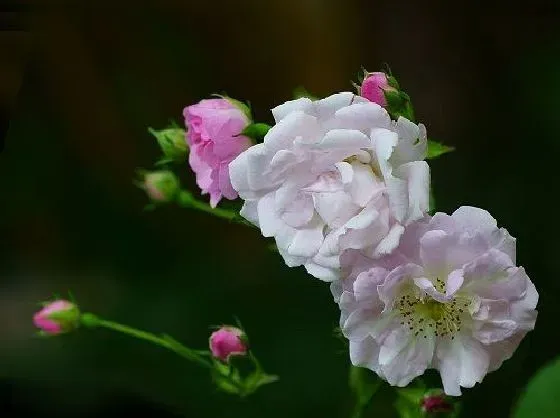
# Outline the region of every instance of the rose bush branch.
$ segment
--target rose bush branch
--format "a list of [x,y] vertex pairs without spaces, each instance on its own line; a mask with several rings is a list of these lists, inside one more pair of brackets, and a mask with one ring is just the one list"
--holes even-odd
[[[239,328],[228,326],[223,326],[211,334],[209,341],[210,351],[204,350],[195,350],[187,347],[167,334],[158,335],[131,327],[120,323],[104,319],[92,313],[82,313],[75,303],[61,299],[43,304],[43,308],[34,315],[34,323],[43,336],[56,336],[74,331],[81,327],[92,329],[103,328],[145,341],[174,352],[183,358],[209,370],[216,385],[223,391],[243,397],[254,393],[259,387],[277,381],[277,376],[269,375],[265,373],[257,359],[249,348],[249,343],[245,332]],[[233,358],[246,358],[251,364],[250,373],[243,373],[231,363]]]

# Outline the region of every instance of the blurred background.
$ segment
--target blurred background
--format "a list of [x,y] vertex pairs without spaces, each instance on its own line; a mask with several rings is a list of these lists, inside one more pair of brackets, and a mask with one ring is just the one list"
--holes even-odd
[[[339,316],[327,285],[308,277],[302,268],[289,269],[254,230],[174,207],[143,213],[146,197],[133,184],[136,167],[150,168],[159,156],[158,146],[146,127],[165,128],[170,118],[182,122],[182,107],[219,92],[251,103],[256,120],[271,122],[270,108],[292,98],[294,87],[303,86],[313,95],[322,96],[352,88],[362,66],[373,72],[388,64],[414,103],[418,120],[426,124],[430,136],[458,150],[430,164],[438,210],[449,212],[464,204],[487,208],[518,240],[518,262],[525,267],[540,292],[538,327],[524,340],[514,357],[472,390],[465,390],[463,416],[505,417],[532,373],[560,353],[557,329],[560,306],[558,191],[560,143],[560,16],[554,6],[534,3],[523,11],[506,2],[480,10],[445,10],[443,2],[392,3],[367,0],[218,0],[213,2],[156,0],[133,3],[103,1],[33,2],[34,6],[1,6],[0,11],[0,93],[4,149],[0,156],[0,409],[2,416],[89,417],[143,414],[156,417],[349,417],[353,400],[347,385],[348,357],[343,344],[332,335]],[[206,372],[154,346],[104,331],[83,331],[63,338],[39,339],[30,321],[38,301],[70,291],[86,311],[156,332],[167,332],[190,346],[206,348],[210,326],[240,319],[267,371],[281,378],[244,401],[215,391]],[[377,397],[376,417],[392,417],[389,391]],[[196,191],[193,178],[186,165],[181,168],[184,185]]]

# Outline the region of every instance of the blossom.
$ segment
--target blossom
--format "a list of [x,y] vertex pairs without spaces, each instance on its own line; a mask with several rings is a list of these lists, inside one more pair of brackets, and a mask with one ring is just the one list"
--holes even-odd
[[35,326],[48,335],[56,335],[68,332],[78,327],[80,318],[80,313],[78,307],[73,303],[66,300],[57,300],[47,304],[38,312],[33,317],[33,321]]
[[355,251],[345,252],[342,262],[345,279],[331,285],[332,292],[341,309],[340,327],[350,342],[350,357],[353,364],[369,368],[393,385],[405,386],[429,367],[439,370],[446,395],[461,395],[460,387],[471,387],[511,356],[527,332],[535,327],[538,293],[522,267],[516,267],[515,241],[504,228],[499,229],[495,220],[487,211],[472,207],[461,207],[450,216],[442,213],[435,214],[433,218],[427,217],[408,226],[397,249],[390,255],[374,261]]
[[265,135],[264,142],[253,146],[238,156],[230,165],[230,174],[233,187],[245,201],[240,214],[259,227],[264,237],[274,237],[279,251],[289,267],[304,265],[309,273],[322,280],[333,281],[340,277],[340,253],[347,248],[359,249],[372,256],[378,256],[389,252],[396,247],[405,225],[423,216],[428,208],[429,168],[424,159],[426,148],[426,132],[423,125],[417,125],[402,117],[392,123],[386,110],[374,103],[348,92],[343,92],[318,101],[302,98],[287,102],[271,110],[277,123]]
[[190,148],[189,163],[196,176],[196,181],[203,194],[210,194],[210,203],[212,207],[216,206],[222,197],[232,200],[237,198],[237,194],[231,185],[228,166],[231,161],[251,145],[249,138],[240,134],[250,122],[249,118],[239,102],[223,98],[203,100],[196,104],[186,107],[183,112],[187,129],[186,139]]
[[245,355],[248,349],[243,331],[237,328],[228,326],[224,326],[211,334],[209,342],[210,348],[213,356],[225,362],[227,362],[232,355],[236,356]]
[[390,86],[387,76],[384,72],[374,72],[370,73],[366,73],[365,77],[360,87],[360,95],[365,98],[383,107],[387,106],[387,101],[385,97],[385,91],[396,91],[395,88]]

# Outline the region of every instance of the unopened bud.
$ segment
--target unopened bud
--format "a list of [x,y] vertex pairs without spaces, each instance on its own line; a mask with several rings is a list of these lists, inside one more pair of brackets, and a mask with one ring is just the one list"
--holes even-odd
[[142,173],[144,177],[141,186],[146,192],[152,201],[159,203],[168,202],[174,200],[180,189],[179,179],[170,171],[163,170],[161,171],[146,172]]
[[47,335],[57,335],[71,331],[77,328],[80,322],[80,312],[76,304],[73,303],[66,300],[57,300],[47,304],[38,312],[34,315],[33,319],[34,325]]
[[177,127],[172,127],[157,131],[149,127],[149,132],[155,137],[164,155],[164,160],[170,161],[183,162],[186,160],[187,152],[188,148],[185,136],[186,135],[185,130]]
[[365,98],[383,107],[387,107],[387,101],[385,95],[386,92],[396,92],[397,90],[390,85],[387,75],[383,72],[374,72],[370,73],[366,73],[365,77],[360,88],[360,95]]
[[429,413],[438,413],[453,412],[453,405],[449,401],[444,393],[439,392],[434,394],[425,395],[421,402],[421,407],[424,412]]
[[228,326],[224,326],[211,334],[209,341],[210,348],[213,356],[224,362],[228,362],[231,355],[232,356],[242,356],[247,354],[248,346],[244,332],[238,328]]

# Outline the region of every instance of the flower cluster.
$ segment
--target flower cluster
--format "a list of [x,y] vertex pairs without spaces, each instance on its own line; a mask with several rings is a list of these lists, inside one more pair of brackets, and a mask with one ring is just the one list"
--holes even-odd
[[[511,356],[527,332],[535,327],[538,293],[522,267],[516,267],[515,241],[486,210],[464,206],[449,215],[440,212],[430,217],[430,171],[426,160],[452,149],[429,140],[424,124],[415,123],[411,100],[391,74],[366,72],[357,93],[341,92],[322,99],[300,97],[272,108],[273,126],[253,122],[248,107],[230,98],[209,99],[185,108],[186,139],[190,152],[188,160],[203,194],[209,194],[211,210],[169,181],[167,175],[147,176],[144,187],[155,201],[171,200],[169,196],[188,196],[186,207],[198,208],[230,220],[244,219],[261,230],[262,236],[274,238],[277,250],[288,267],[304,266],[309,275],[328,282],[341,312],[340,329],[349,342],[351,363],[371,369],[393,386],[405,386],[430,368],[439,370],[446,395],[459,395],[462,387],[472,387]],[[212,351],[223,360],[247,348],[235,333],[223,331],[213,336]],[[238,213],[229,214],[226,209],[214,209],[222,198],[233,200],[239,197],[243,201]],[[166,155],[183,155],[183,150],[169,150],[170,141],[162,141]]]

